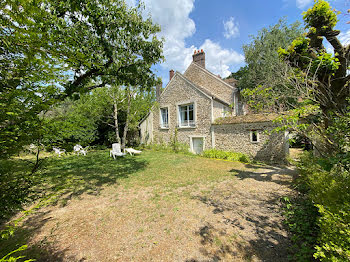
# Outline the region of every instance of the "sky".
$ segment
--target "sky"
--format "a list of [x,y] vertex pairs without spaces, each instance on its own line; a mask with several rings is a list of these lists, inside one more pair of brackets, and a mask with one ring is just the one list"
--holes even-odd
[[[145,12],[151,16],[154,22],[161,26],[160,37],[164,37],[165,41],[163,51],[165,58],[164,62],[153,67],[157,76],[162,78],[164,87],[169,82],[169,70],[184,72],[191,62],[194,50],[204,49],[206,57],[206,68],[213,73],[226,77],[232,72],[236,72],[240,67],[245,65],[242,45],[249,44],[251,35],[256,35],[261,28],[276,24],[280,18],[286,17],[288,24],[297,21],[302,21],[302,12],[307,10],[315,2],[312,0],[143,0],[145,7]],[[350,7],[350,0],[329,0],[331,6],[343,13],[338,16],[339,20],[337,28],[343,32],[339,37],[342,42],[350,42],[350,24],[346,24],[350,17],[346,12]],[[137,0],[126,0],[127,4],[134,6]]]

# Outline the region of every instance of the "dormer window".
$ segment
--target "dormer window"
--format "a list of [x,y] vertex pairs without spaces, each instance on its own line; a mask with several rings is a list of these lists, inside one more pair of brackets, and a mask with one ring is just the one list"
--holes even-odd
[[194,104],[192,103],[190,104],[184,105],[180,105],[179,108],[179,127],[193,127],[195,126],[194,111]]
[[168,109],[166,106],[165,108],[161,108],[160,111],[160,127],[163,128],[169,128],[169,124],[168,119],[169,119],[168,114]]

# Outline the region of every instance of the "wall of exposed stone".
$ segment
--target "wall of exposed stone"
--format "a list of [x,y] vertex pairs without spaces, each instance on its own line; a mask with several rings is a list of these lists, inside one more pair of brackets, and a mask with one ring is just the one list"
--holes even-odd
[[143,121],[140,125],[140,142],[143,144],[148,144],[152,142],[153,140],[153,112],[150,112],[150,113]]
[[[223,117],[223,107],[224,105],[221,103],[215,100],[213,100],[213,115],[214,121],[218,118]],[[227,106],[225,106],[226,110],[227,111],[226,114],[228,117],[230,114],[230,108]]]
[[[158,106],[153,111],[153,141],[156,143],[169,143],[174,136],[175,132],[175,128],[178,128],[178,132],[177,137],[179,142],[187,144],[190,148],[190,136],[200,136],[205,138],[205,149],[211,148],[211,135],[210,131],[211,123],[211,99],[199,91],[177,73],[176,73],[172,80],[164,91],[160,97]],[[177,109],[179,104],[186,104],[194,102],[194,111],[196,124],[196,128],[182,128],[178,127],[178,111]],[[160,107],[168,107],[169,128],[160,128]]]
[[231,104],[233,103],[233,96],[234,88],[229,87],[225,82],[216,77],[210,73],[204,72],[202,68],[194,63],[192,63],[185,72],[184,75],[185,77],[194,83],[210,91],[212,91],[212,93],[216,95],[223,100]]
[[[271,133],[272,129],[275,127],[272,122],[262,122],[258,123],[251,123],[229,124],[213,125],[215,137],[215,148],[221,150],[245,153],[257,160],[278,161],[284,160],[288,151],[288,143],[284,133]],[[251,142],[251,130],[257,130],[259,134],[259,143]],[[266,131],[270,133],[265,133]]]

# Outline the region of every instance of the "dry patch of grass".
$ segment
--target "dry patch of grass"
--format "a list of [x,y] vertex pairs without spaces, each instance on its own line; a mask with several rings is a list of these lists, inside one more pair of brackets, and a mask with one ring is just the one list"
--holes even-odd
[[282,225],[279,204],[279,197],[293,193],[289,187],[293,174],[290,169],[267,166],[253,166],[240,163],[214,160],[194,156],[160,152],[144,151],[141,156],[120,158],[116,160],[108,158],[108,152],[93,152],[86,157],[72,156],[50,160],[41,176],[42,183],[36,186],[39,191],[45,190],[43,184],[48,192],[56,192],[59,196],[56,204],[41,209],[26,220],[16,236],[4,244],[6,250],[12,248],[14,244],[28,243],[27,257],[35,258],[40,261],[220,261],[286,261],[289,240]]

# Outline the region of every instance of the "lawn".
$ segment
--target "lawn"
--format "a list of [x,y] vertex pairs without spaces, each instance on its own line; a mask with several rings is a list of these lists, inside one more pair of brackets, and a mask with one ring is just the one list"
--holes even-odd
[[[28,249],[23,253],[29,258],[34,258],[38,261],[279,261],[287,261],[289,240],[282,223],[279,197],[293,193],[290,186],[294,171],[285,167],[263,166],[208,159],[197,156],[153,151],[145,151],[139,156],[128,156],[114,160],[109,158],[108,151],[96,151],[84,156],[49,157],[43,169],[36,177],[32,193],[38,201],[46,196],[51,202],[27,217],[12,238],[1,242],[0,256],[22,244],[28,244]],[[17,159],[12,162],[13,166],[19,169],[23,168],[23,161]]]

